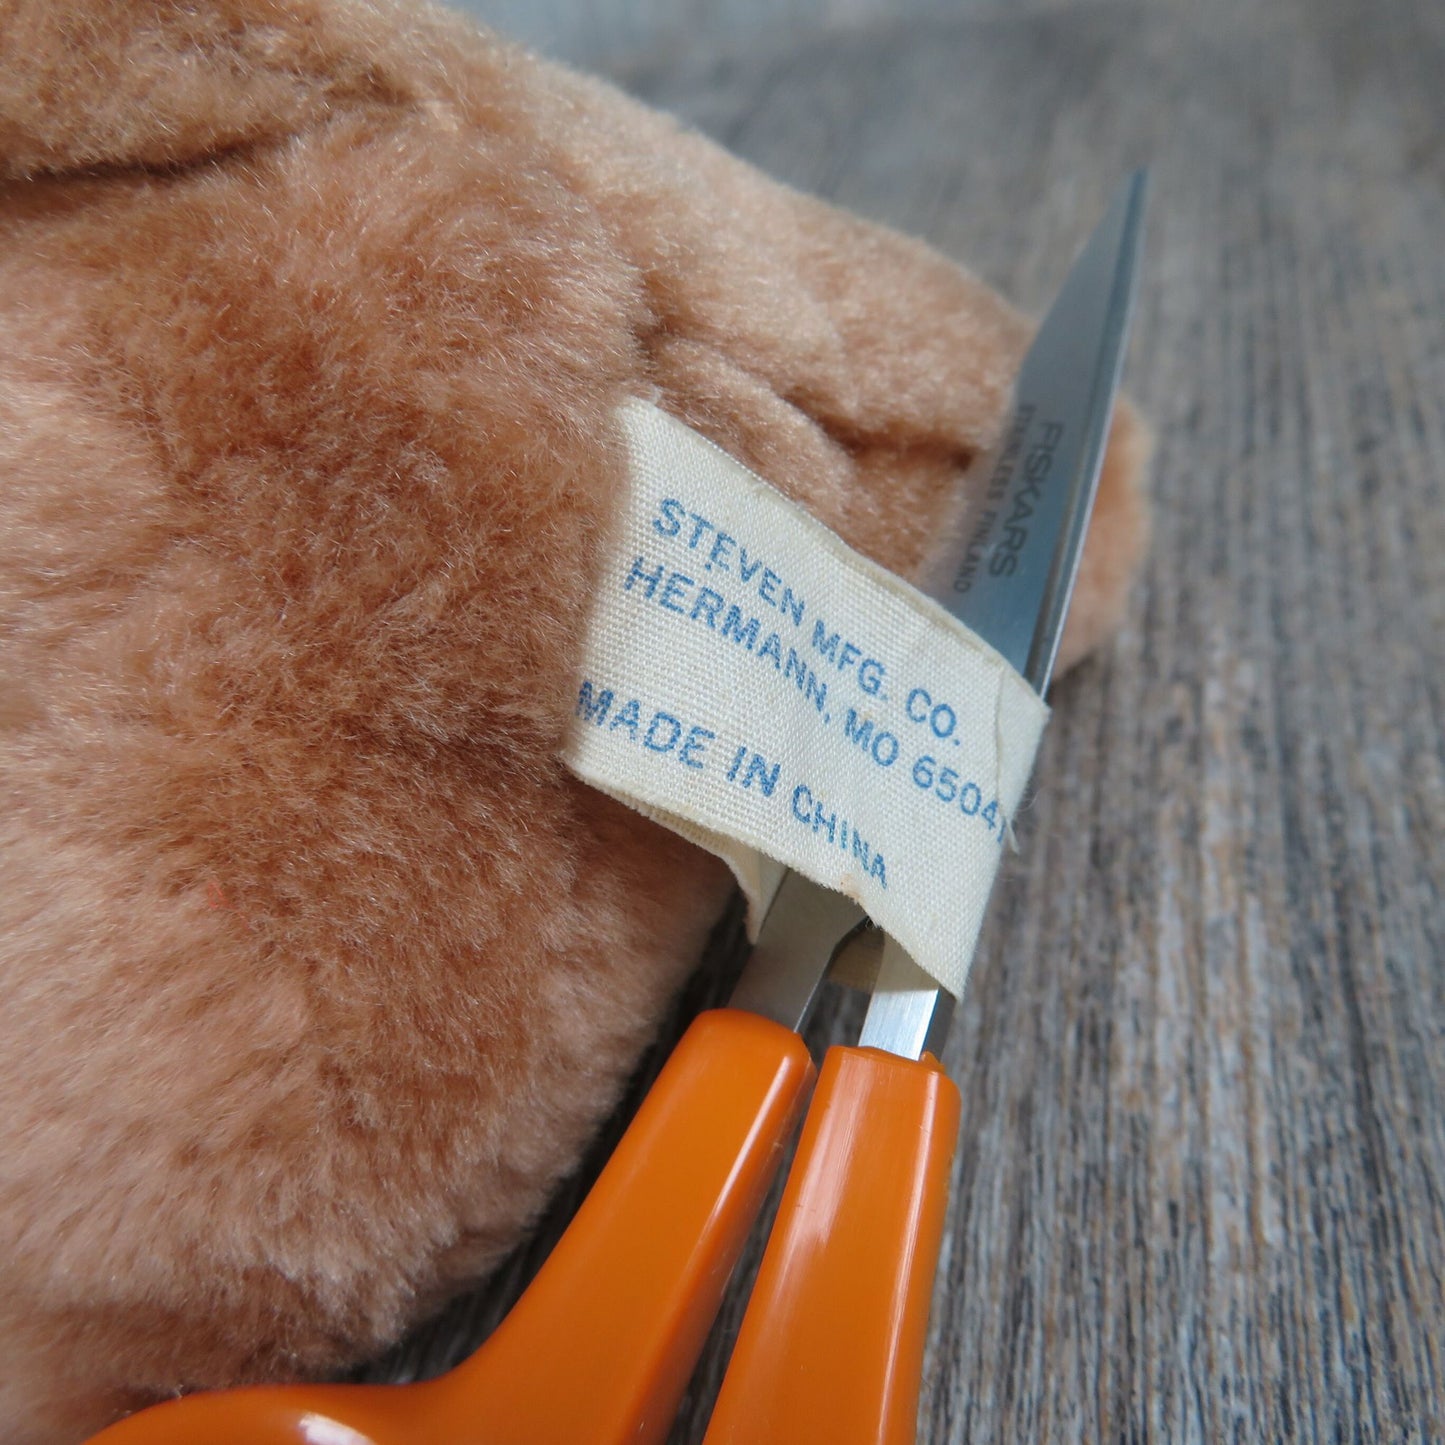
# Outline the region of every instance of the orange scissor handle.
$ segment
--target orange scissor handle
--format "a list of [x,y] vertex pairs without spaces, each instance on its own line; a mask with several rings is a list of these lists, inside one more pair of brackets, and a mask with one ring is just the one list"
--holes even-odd
[[94,1437],[94,1445],[427,1445],[646,1445],[664,1440],[740,1250],[774,1174],[814,1071],[805,1047],[794,1032],[750,1013],[724,1008],[701,1015],[686,1032],[573,1222],[517,1305],[473,1358],[439,1380],[408,1386],[286,1386],[191,1396],[136,1414]]
[[960,1115],[959,1092],[929,1055],[921,1063],[871,1048],[834,1048],[828,1052],[740,1335],[706,1436],[705,1445],[883,1445],[912,1445],[925,1338]]

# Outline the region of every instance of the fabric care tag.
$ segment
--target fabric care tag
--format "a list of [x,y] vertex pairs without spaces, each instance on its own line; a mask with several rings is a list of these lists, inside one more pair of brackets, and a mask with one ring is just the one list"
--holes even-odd
[[1047,717],[1046,706],[1010,665],[970,630],[917,590],[848,547],[836,535],[717,447],[649,403],[633,400],[619,409],[631,461],[626,492],[598,581],[564,761],[576,775],[727,860],[747,898],[754,934],[786,866],[854,898],[930,975],[956,995],[961,993],[998,862]]

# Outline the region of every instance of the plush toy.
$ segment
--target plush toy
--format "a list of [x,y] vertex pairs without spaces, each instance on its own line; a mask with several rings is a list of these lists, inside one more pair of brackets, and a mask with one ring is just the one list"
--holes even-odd
[[[903,573],[920,563],[947,491],[999,426],[1027,326],[987,289],[924,247],[791,192],[612,90],[504,45],[445,12],[386,0],[10,0],[0,8],[0,1273],[0,1419],[9,1442],[73,1442],[125,1410],[188,1387],[320,1375],[375,1352],[513,1246],[610,1107],[728,896],[723,865],[569,777],[559,762],[594,560],[621,474],[616,403],[653,399],[770,479],[863,551]],[[1064,652],[1075,660],[1115,622],[1142,536],[1139,426],[1119,417]]]

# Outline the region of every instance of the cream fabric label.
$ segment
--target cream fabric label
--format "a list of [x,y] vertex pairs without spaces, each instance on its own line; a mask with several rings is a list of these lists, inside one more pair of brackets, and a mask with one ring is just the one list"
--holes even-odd
[[837,536],[714,445],[650,404],[630,400],[619,411],[630,455],[628,487],[598,581],[564,760],[575,774],[726,859],[747,897],[754,928],[787,866],[854,898],[926,971],[954,993],[961,994],[993,879],[1048,711],[1016,671],[976,635],[910,585],[850,549]]

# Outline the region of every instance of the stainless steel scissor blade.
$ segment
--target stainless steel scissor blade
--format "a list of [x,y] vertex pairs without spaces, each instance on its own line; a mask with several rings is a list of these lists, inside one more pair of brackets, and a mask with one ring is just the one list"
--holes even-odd
[[[1042,696],[1052,674],[1096,493],[1136,294],[1148,176],[1141,170],[1125,180],[1075,262],[1025,356],[1015,388],[1012,415],[999,444],[976,465],[988,480],[978,487],[972,475],[961,490],[973,506],[965,525],[929,566],[920,587],[998,650]],[[915,1057],[941,1047],[954,1001],[891,941],[885,947],[860,1043]]]

